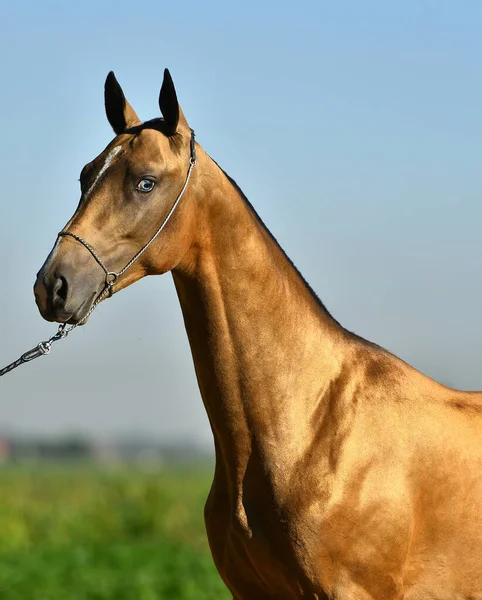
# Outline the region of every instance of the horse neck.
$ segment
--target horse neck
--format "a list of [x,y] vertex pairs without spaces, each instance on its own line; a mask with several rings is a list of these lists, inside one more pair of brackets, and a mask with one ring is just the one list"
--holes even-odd
[[241,469],[248,459],[255,440],[259,453],[269,454],[272,447],[281,461],[283,452],[292,453],[306,442],[306,428],[331,380],[341,370],[344,331],[327,313],[237,188],[208,156],[201,152],[197,167],[196,182],[188,202],[195,207],[195,234],[189,252],[173,273],[193,356],[198,382],[214,435],[217,457]]

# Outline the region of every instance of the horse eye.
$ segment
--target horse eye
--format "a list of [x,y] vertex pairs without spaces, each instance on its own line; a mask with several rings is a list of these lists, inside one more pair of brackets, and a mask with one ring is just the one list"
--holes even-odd
[[137,184],[136,188],[138,191],[145,192],[149,192],[153,190],[155,186],[155,182],[149,179],[143,179]]

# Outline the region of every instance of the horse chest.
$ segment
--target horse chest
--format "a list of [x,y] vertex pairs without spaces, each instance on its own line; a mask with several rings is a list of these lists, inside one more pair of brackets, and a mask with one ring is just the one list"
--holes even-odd
[[317,592],[308,573],[306,561],[300,561],[297,555],[297,549],[288,532],[288,524],[283,521],[276,512],[263,510],[262,504],[245,502],[231,505],[226,495],[211,493],[206,506],[205,514],[208,537],[214,561],[221,576],[237,600],[280,598],[288,600],[302,597],[317,600],[324,600],[328,598],[319,588]]

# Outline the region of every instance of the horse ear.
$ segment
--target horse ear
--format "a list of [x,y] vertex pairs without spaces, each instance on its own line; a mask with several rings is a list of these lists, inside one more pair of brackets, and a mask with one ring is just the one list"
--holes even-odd
[[104,91],[105,106],[107,118],[117,136],[122,133],[128,128],[142,123],[136,113],[126,99],[122,90],[112,70],[108,75],[106,79]]
[[180,116],[180,110],[175,89],[169,70],[165,68],[163,81],[159,96],[159,106],[164,119],[166,130],[166,134],[169,136],[173,135],[177,132]]

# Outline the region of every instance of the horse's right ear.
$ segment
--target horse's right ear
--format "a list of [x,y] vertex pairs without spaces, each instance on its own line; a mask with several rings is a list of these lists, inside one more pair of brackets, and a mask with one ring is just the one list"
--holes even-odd
[[107,118],[117,136],[122,133],[127,129],[141,123],[136,113],[126,99],[122,90],[112,70],[108,75],[106,79],[104,91],[105,107]]
[[164,122],[167,136],[171,136],[175,134],[177,130],[180,117],[180,110],[175,89],[172,78],[167,67],[164,71],[164,76],[162,85],[159,96],[159,107],[164,118]]

